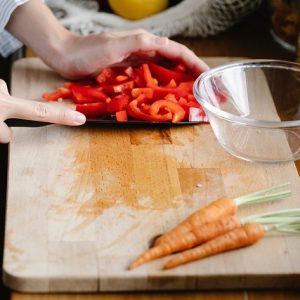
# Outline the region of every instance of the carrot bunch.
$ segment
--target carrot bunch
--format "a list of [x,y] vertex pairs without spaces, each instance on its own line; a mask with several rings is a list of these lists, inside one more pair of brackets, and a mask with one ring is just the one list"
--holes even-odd
[[300,209],[287,210],[264,214],[239,218],[236,215],[239,206],[248,204],[260,203],[265,201],[281,199],[287,197],[291,194],[290,190],[270,193],[273,191],[288,185],[288,183],[284,183],[279,185],[240,197],[233,199],[225,197],[215,200],[208,205],[198,210],[171,230],[158,238],[154,243],[154,246],[143,253],[134,261],[129,265],[129,269],[133,269],[149,261],[175,253],[181,252],[175,257],[168,261],[164,266],[165,269],[171,268],[192,261],[219,253],[239,248],[248,246],[255,243],[263,237],[267,231],[274,230],[283,232],[289,228],[289,232],[299,230],[300,218]]

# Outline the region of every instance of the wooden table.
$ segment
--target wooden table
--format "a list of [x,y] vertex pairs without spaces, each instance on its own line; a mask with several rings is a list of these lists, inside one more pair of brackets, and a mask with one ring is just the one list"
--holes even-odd
[[[187,45],[200,56],[233,56],[257,58],[270,58],[292,60],[296,60],[296,54],[288,52],[275,43],[269,33],[267,25],[267,21],[260,10],[248,17],[240,24],[225,33],[204,39],[198,38],[189,39],[177,37],[177,40]],[[236,300],[245,299],[254,300],[267,299],[280,300],[287,299],[291,300],[300,298],[300,291],[294,291],[270,290],[262,291],[249,290],[245,291],[214,291],[202,292],[158,293],[107,293],[99,295],[94,294],[74,295],[67,295],[63,294],[57,295],[35,295],[12,293],[6,292],[7,297],[14,300],[40,299],[55,300],[61,300],[76,299],[80,300],[99,299],[112,300],[155,299],[164,300],[175,299],[188,300],[186,299],[204,300],[231,299]],[[6,148],[1,145],[1,169],[6,168],[6,163],[3,158]],[[5,191],[5,184],[2,183],[1,192]],[[300,174],[300,163],[297,163],[298,171]],[[29,56],[31,52],[27,52]]]

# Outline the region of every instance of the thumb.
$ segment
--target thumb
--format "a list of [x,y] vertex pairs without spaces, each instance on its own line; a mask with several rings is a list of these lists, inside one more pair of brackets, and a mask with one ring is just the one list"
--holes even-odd
[[6,143],[10,142],[12,135],[11,129],[3,122],[0,122],[0,143]]

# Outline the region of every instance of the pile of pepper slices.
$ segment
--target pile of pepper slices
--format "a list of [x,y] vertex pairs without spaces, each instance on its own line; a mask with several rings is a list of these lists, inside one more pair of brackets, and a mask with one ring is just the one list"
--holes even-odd
[[68,99],[74,102],[76,106],[76,110],[83,113],[89,118],[110,118],[119,122],[126,122],[130,119],[154,122],[169,122],[176,123],[184,121],[197,122],[205,121],[206,117],[202,108],[195,98],[192,92],[195,75],[190,73],[182,64],[178,64],[171,66],[164,65],[153,62],[149,62],[134,66],[124,66],[108,67],[102,70],[100,74],[94,78],[77,82],[66,82],[65,85],[52,92],[43,94],[42,98],[48,101],[57,101],[61,99]]

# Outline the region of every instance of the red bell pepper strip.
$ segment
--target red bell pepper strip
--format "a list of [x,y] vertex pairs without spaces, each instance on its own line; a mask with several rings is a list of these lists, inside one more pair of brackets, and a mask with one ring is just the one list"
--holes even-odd
[[133,81],[129,81],[118,84],[106,85],[102,85],[101,88],[104,92],[111,94],[115,94],[124,92],[124,91],[133,89],[134,85],[134,81],[132,80]]
[[88,117],[95,117],[107,115],[106,104],[107,103],[99,102],[94,102],[96,103],[92,103],[78,104],[76,106],[76,111],[78,111],[82,113]]
[[61,98],[62,99],[71,99],[72,95],[72,94],[69,88],[63,87],[61,87],[56,90],[50,93],[43,93],[42,98],[48,101],[56,101]]
[[107,67],[102,70],[99,75],[96,76],[96,80],[100,85],[108,82],[112,79],[116,77],[116,73],[115,72],[111,67]]
[[162,99],[168,94],[174,94],[176,98],[184,97],[187,96],[187,91],[183,89],[175,88],[169,88],[157,86],[158,87],[153,87],[153,91],[154,93],[153,98],[156,99]]
[[119,122],[126,122],[128,121],[128,117],[127,112],[126,110],[124,110],[116,112],[116,120]]
[[135,73],[132,67],[130,66],[128,66],[124,71],[124,72],[129,78],[133,78]]
[[150,99],[152,99],[154,94],[154,90],[151,88],[133,88],[131,92],[132,97],[135,98],[136,98],[142,94],[147,98]]
[[156,100],[151,106],[149,111],[152,116],[157,116],[159,115],[161,110],[166,111],[168,111],[172,113],[172,122],[174,123],[179,122],[183,120],[185,116],[185,110],[177,103],[172,102],[174,101],[164,100]]
[[106,94],[99,90],[99,88],[93,87],[75,85],[71,85],[70,89],[73,95],[73,98],[74,102],[79,104],[86,103],[105,101],[108,97]]
[[172,120],[172,113],[168,112],[164,114],[150,115],[142,111],[138,106],[138,102],[135,98],[135,100],[132,100],[129,104],[127,110],[128,115],[134,118],[149,121],[155,121],[159,122],[164,121],[168,121]]
[[117,83],[118,82],[123,82],[129,79],[128,76],[124,75],[117,75],[115,79]]
[[178,102],[175,95],[171,93],[167,94],[164,98],[166,100],[171,101],[177,103],[178,103]]
[[[205,114],[200,104],[197,102],[193,100],[190,100],[190,101],[183,97],[180,97],[180,100],[179,98],[178,102],[185,111],[186,113],[184,119],[188,121],[190,117],[190,108],[197,108],[197,110],[194,110],[196,111],[201,110],[203,115],[206,115]],[[194,113],[192,117],[195,115],[195,112]],[[188,99],[190,98],[189,96]],[[195,119],[194,121],[196,121]]]
[[171,81],[164,87],[171,88],[173,88],[177,87],[177,84],[175,80],[173,79],[169,80]]
[[107,102],[106,106],[107,110],[107,112],[111,113],[115,113],[119,111],[125,110],[129,102],[129,96],[125,94],[121,94],[112,98],[111,101]]
[[150,70],[153,76],[158,80],[160,86],[161,85],[166,85],[173,79],[178,84],[182,82],[188,81],[192,81],[196,79],[196,76],[192,76],[192,75],[168,69],[160,65],[150,62],[149,65]]
[[185,81],[187,82],[183,82],[179,83],[178,87],[176,87],[180,90],[184,90],[187,93],[192,94],[193,92],[193,87],[194,81]]
[[147,87],[151,87],[159,85],[158,84],[157,79],[153,78],[148,64],[142,64],[142,68],[145,82]]
[[113,92],[116,93],[120,93],[124,91],[129,89],[133,89],[134,85],[134,81],[129,81],[116,85],[113,86]]

